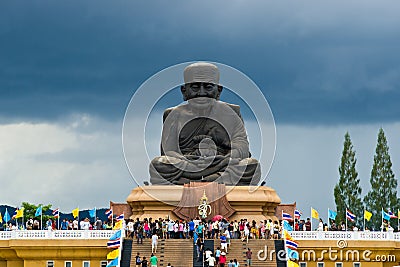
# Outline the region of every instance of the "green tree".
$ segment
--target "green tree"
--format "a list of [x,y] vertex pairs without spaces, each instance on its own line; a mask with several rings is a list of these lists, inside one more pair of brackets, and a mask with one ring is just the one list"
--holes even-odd
[[[399,206],[399,201],[397,197],[397,181],[392,170],[392,165],[387,142],[383,129],[381,128],[378,134],[378,138],[370,180],[371,188],[367,195],[364,198],[364,200],[367,210],[373,213],[371,220],[368,225],[376,230],[380,230],[382,220],[381,213],[382,209],[392,208],[395,212]],[[395,223],[397,226],[397,219]]]
[[[26,202],[22,202],[22,205],[21,205],[24,209],[24,219],[25,223],[29,218],[35,218],[39,220],[40,221],[41,220],[41,216],[40,215],[36,217],[35,216],[36,211],[39,206],[42,206],[43,220],[43,226],[49,218],[53,220],[54,220],[54,216],[48,214],[52,214],[47,211],[51,210],[52,205],[51,204],[45,205],[41,204],[37,205]],[[40,227],[43,228],[43,227],[44,226]]]
[[[363,206],[362,202],[361,195],[362,190],[360,186],[360,179],[358,178],[358,174],[356,170],[356,161],[355,152],[348,132],[346,132],[340,166],[339,167],[339,179],[338,183],[334,186],[334,195],[336,206],[337,213],[336,222],[339,223],[342,221],[346,220],[346,208],[348,208],[351,212],[357,216],[355,223],[358,227],[362,227],[363,215]],[[352,226],[354,224],[348,221],[348,226]]]

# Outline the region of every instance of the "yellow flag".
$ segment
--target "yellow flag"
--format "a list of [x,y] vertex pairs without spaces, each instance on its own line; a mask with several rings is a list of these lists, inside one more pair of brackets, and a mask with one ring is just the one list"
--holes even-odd
[[119,249],[116,249],[112,251],[107,254],[107,259],[114,259],[118,257],[119,255]]
[[372,216],[372,213],[366,210],[364,212],[364,217],[367,221],[371,221],[370,220]]
[[123,220],[119,220],[121,221],[117,221],[114,226],[113,229],[113,230],[117,230],[122,228],[123,226]]
[[287,267],[298,267],[300,266],[296,263],[290,260],[288,260],[287,263]]
[[398,208],[398,216],[396,217],[400,218],[400,210]]
[[3,223],[3,220],[1,212],[0,215],[0,223]]
[[78,217],[79,213],[79,208],[75,208],[77,209],[72,210],[72,214],[74,218]]
[[315,209],[311,208],[311,217],[317,219],[319,219],[319,214]]
[[16,212],[15,218],[22,218],[24,213],[24,208],[20,208],[22,209],[17,209]]
[[284,230],[284,238],[287,240],[294,241],[294,240],[288,232],[287,230]]

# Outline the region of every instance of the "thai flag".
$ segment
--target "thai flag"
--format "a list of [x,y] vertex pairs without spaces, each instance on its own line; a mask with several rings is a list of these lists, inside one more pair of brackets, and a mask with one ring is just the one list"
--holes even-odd
[[298,246],[298,243],[296,241],[286,240],[285,241],[286,248],[292,249],[293,250],[297,250]]
[[351,221],[354,222],[354,221],[356,217],[355,215],[350,212],[350,211],[346,209],[346,218]]
[[388,213],[391,219],[393,218],[397,218],[399,217],[395,216],[395,214],[389,209],[388,208]]
[[105,215],[109,218],[107,219],[111,219],[113,215],[113,213],[112,209],[107,209],[109,210],[106,210]]
[[55,218],[59,218],[59,208],[58,208],[54,210],[53,209],[52,213]]
[[116,218],[117,221],[124,220],[124,214],[122,214],[118,216]]
[[111,240],[107,242],[107,248],[119,248],[121,245],[121,241],[119,238],[115,240]]
[[289,220],[290,221],[294,219],[290,216],[290,214],[283,212],[282,213],[282,220]]
[[300,218],[302,214],[299,210],[295,210],[294,213],[294,215],[296,219],[300,219]]

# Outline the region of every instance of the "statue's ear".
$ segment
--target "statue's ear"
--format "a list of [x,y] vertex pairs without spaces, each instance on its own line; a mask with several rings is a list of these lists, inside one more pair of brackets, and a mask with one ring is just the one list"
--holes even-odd
[[223,86],[218,85],[217,89],[218,88],[217,100],[221,99],[220,98],[220,95],[223,89]]
[[185,85],[182,85],[181,87],[181,91],[183,98],[184,102],[185,101],[187,100],[186,93],[186,89]]

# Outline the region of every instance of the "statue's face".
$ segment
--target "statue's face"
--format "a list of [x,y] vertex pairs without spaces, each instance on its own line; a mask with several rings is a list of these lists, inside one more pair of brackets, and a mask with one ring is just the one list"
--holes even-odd
[[185,84],[185,85],[181,87],[181,91],[184,97],[184,100],[188,100],[199,97],[206,97],[215,99],[219,100],[219,97],[222,90],[222,86],[221,86],[211,83],[196,82],[196,83]]

